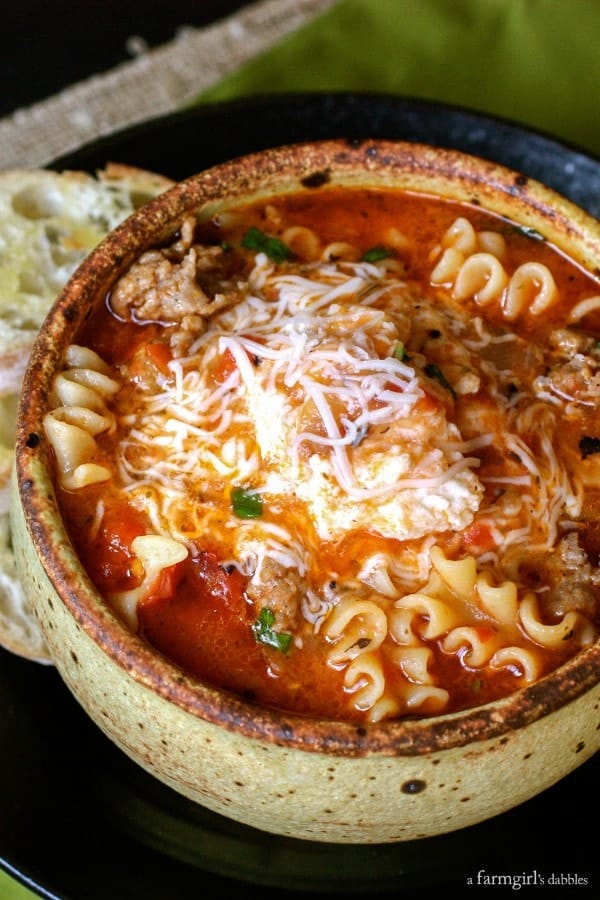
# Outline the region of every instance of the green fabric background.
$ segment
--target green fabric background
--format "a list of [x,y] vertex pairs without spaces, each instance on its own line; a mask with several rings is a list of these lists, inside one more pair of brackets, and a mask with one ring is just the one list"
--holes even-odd
[[32,900],[38,895],[33,893],[12,879],[7,873],[0,869],[0,896],[1,900]]
[[595,154],[600,154],[600,127],[597,114],[600,83],[600,0],[338,0],[334,7],[203,94],[201,100],[221,100],[256,93],[311,90],[373,90],[450,103],[501,116],[547,132]]
[[[547,132],[600,156],[600,126],[597,113],[600,82],[600,0],[340,0],[334,7],[263,55],[250,62],[200,97],[201,101],[217,101],[257,93],[315,90],[378,91],[449,103],[500,116]],[[32,894],[0,870],[0,899],[5,900],[31,900]]]

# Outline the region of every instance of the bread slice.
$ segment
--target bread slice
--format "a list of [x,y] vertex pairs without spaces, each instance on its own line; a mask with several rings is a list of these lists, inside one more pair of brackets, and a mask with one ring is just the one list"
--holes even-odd
[[14,169],[0,171],[0,645],[19,655],[42,662],[49,662],[43,639],[16,576],[8,518],[10,475],[13,461],[16,412],[21,382],[35,338],[52,303],[77,266],[105,235],[144,203],[174,185],[168,177],[131,166],[112,163],[95,175],[73,171],[56,172],[48,169]]

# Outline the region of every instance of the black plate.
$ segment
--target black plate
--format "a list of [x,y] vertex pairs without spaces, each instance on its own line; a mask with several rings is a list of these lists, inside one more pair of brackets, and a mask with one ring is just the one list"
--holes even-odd
[[53,168],[100,168],[109,160],[137,165],[181,179],[215,163],[249,152],[297,141],[339,137],[354,139],[373,137],[413,140],[458,149],[501,163],[544,182],[600,218],[600,161],[548,135],[530,130],[508,121],[493,118],[460,108],[391,95],[363,93],[318,93],[260,96],[198,107],[133,127],[95,142],[55,161]]
[[[455,891],[486,887],[485,896],[511,892],[507,881],[527,880],[531,886],[570,886],[578,897],[597,889],[599,869],[595,824],[588,824],[585,811],[597,809],[600,762],[598,755],[531,801],[486,822],[452,834],[415,842],[370,846],[320,844],[272,836],[234,823],[180,797],[134,765],[100,733],[72,698],[54,669],[31,664],[0,650],[0,864],[43,897],[67,900],[163,900],[226,895],[245,900],[259,891],[261,898],[346,896],[408,899],[431,887]],[[546,183],[597,215],[600,210],[600,162],[546,135],[462,109],[385,95],[357,94],[306,94],[255,98],[195,109],[163,118],[106,138],[55,162],[54,168],[100,168],[109,160],[139,165],[179,179],[224,159],[277,144],[328,137],[383,137],[422,141],[465,150],[509,166]]]

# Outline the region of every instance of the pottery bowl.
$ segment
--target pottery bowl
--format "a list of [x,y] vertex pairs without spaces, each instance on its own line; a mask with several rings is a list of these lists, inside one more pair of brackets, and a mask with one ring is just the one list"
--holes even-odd
[[68,688],[100,729],[138,764],[168,786],[219,814],[268,832],[323,842],[378,843],[411,840],[453,831],[500,814],[548,788],[593,755],[600,744],[600,646],[593,636],[555,668],[542,669],[526,683],[517,678],[514,690],[462,708],[404,713],[372,720],[278,708],[189,673],[144,641],[102,596],[82,564],[58,502],[53,454],[43,421],[51,409],[56,375],[64,368],[66,352],[94,310],[104,305],[115,282],[145,250],[172,242],[187,217],[227,219],[231,209],[252,201],[318,191],[392,188],[489,211],[512,221],[531,238],[541,238],[595,277],[600,263],[600,226],[586,214],[540,184],[491,163],[446,150],[403,142],[366,141],[356,144],[334,141],[278,148],[228,162],[182,182],[134,214],[84,261],[55,303],[39,335],[25,379],[19,414],[12,519],[14,542],[21,577],[55,665]]

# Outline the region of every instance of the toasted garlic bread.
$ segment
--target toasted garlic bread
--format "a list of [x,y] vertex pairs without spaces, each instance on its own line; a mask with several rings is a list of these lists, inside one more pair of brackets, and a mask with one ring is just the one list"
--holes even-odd
[[0,645],[16,654],[42,662],[50,662],[43,640],[15,573],[8,517],[10,476],[13,462],[16,413],[21,382],[36,335],[53,301],[77,266],[105,235],[141,205],[173,185],[171,180],[161,175],[125,165],[111,164],[94,176],[83,172],[56,172],[44,169],[16,169],[0,171]]

